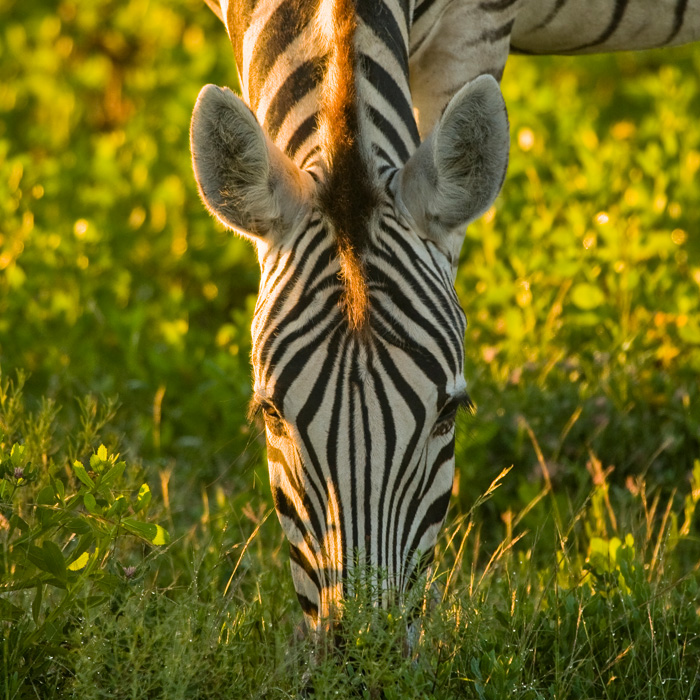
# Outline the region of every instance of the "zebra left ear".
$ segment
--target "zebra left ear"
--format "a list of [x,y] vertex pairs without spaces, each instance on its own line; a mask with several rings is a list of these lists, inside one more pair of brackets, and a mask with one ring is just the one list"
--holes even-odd
[[420,231],[437,241],[454,232],[462,235],[467,224],[481,215],[491,206],[502,186],[507,168],[509,147],[509,131],[506,107],[497,81],[491,75],[482,75],[464,86],[451,100],[433,131],[410,158],[399,174],[397,201],[413,219]]
[[301,171],[266,135],[248,106],[228,89],[207,84],[201,91],[193,112],[190,135],[193,166],[201,197],[210,212],[226,226],[250,238],[271,242],[285,236],[308,204],[311,176]]

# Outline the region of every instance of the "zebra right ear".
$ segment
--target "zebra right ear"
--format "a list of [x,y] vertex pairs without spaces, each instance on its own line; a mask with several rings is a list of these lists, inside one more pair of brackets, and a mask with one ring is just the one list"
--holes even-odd
[[491,75],[482,75],[461,88],[451,100],[434,129],[401,170],[398,182],[397,202],[413,219],[421,232],[438,242],[455,232],[461,237],[467,224],[485,212],[494,201],[503,183],[508,162],[509,132],[506,108],[498,83]]
[[266,135],[248,106],[229,89],[207,84],[201,91],[193,111],[190,132],[190,141],[193,167],[201,198],[210,212],[227,227],[249,237],[271,241],[282,237],[291,230],[308,203],[312,177],[296,166]]

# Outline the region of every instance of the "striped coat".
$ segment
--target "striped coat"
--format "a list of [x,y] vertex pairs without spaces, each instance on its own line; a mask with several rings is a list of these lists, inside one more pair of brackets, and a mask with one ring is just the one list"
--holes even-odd
[[454,421],[459,406],[470,406],[462,370],[466,321],[452,286],[465,226],[490,206],[504,181],[509,144],[506,112],[498,85],[509,50],[579,52],[685,41],[697,38],[699,0],[618,0],[614,2],[571,0],[416,0],[222,0],[218,13],[225,20],[234,49],[244,100],[212,85],[203,88],[193,114],[191,140],[194,169],[202,199],[215,217],[256,244],[261,271],[260,291],[252,325],[254,388],[253,405],[265,418],[271,490],[279,519],[290,544],[292,574],[299,601],[313,629],[327,629],[357,580],[377,585],[377,600],[402,599],[411,582],[426,569],[447,509],[454,471]]

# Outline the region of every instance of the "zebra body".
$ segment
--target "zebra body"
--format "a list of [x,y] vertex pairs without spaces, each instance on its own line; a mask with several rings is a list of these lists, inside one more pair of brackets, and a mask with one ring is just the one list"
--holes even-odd
[[410,81],[413,100],[421,135],[429,133],[445,105],[462,85],[480,74],[489,73],[500,81],[509,53],[544,54],[581,54],[673,46],[700,40],[700,0],[458,0],[417,0],[413,13],[410,46]]
[[[466,320],[452,287],[465,226],[490,206],[503,183],[509,148],[507,116],[495,76],[500,77],[512,36],[529,50],[531,37],[560,22],[574,6],[650,6],[643,0],[612,3],[553,0],[452,0],[222,0],[219,9],[231,37],[245,103],[227,90],[208,85],[202,90],[193,114],[191,140],[195,174],[204,203],[219,220],[256,243],[261,271],[260,291],[252,325],[254,400],[265,416],[271,489],[279,519],[290,545],[292,575],[298,598],[313,629],[321,630],[332,620],[343,596],[353,593],[349,570],[381,572],[382,597],[401,595],[429,561],[448,506],[454,470],[454,423],[457,407],[470,404],[462,371]],[[696,36],[687,16],[696,0],[687,0],[688,11],[672,40]],[[661,2],[671,13],[680,3]],[[552,39],[548,47],[569,45]],[[431,133],[421,142],[419,129]]]

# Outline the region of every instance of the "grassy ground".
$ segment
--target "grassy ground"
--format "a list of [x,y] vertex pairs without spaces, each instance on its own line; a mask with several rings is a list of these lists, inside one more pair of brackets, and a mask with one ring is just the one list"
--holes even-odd
[[469,318],[466,373],[478,414],[460,417],[454,497],[438,550],[438,566],[413,656],[405,656],[406,624],[403,611],[372,612],[352,601],[336,653],[316,654],[297,633],[301,614],[293,595],[285,544],[271,506],[260,428],[244,420],[249,392],[249,320],[258,278],[253,250],[216,227],[199,204],[190,170],[187,137],[190,109],[203,83],[233,84],[231,52],[221,25],[194,0],[0,2],[0,540],[1,698],[289,698],[313,691],[317,697],[450,698],[694,698],[700,696],[699,526],[700,474],[700,124],[700,49],[577,59],[512,59],[503,82],[512,128],[511,166],[496,207],[467,231],[456,288]]

